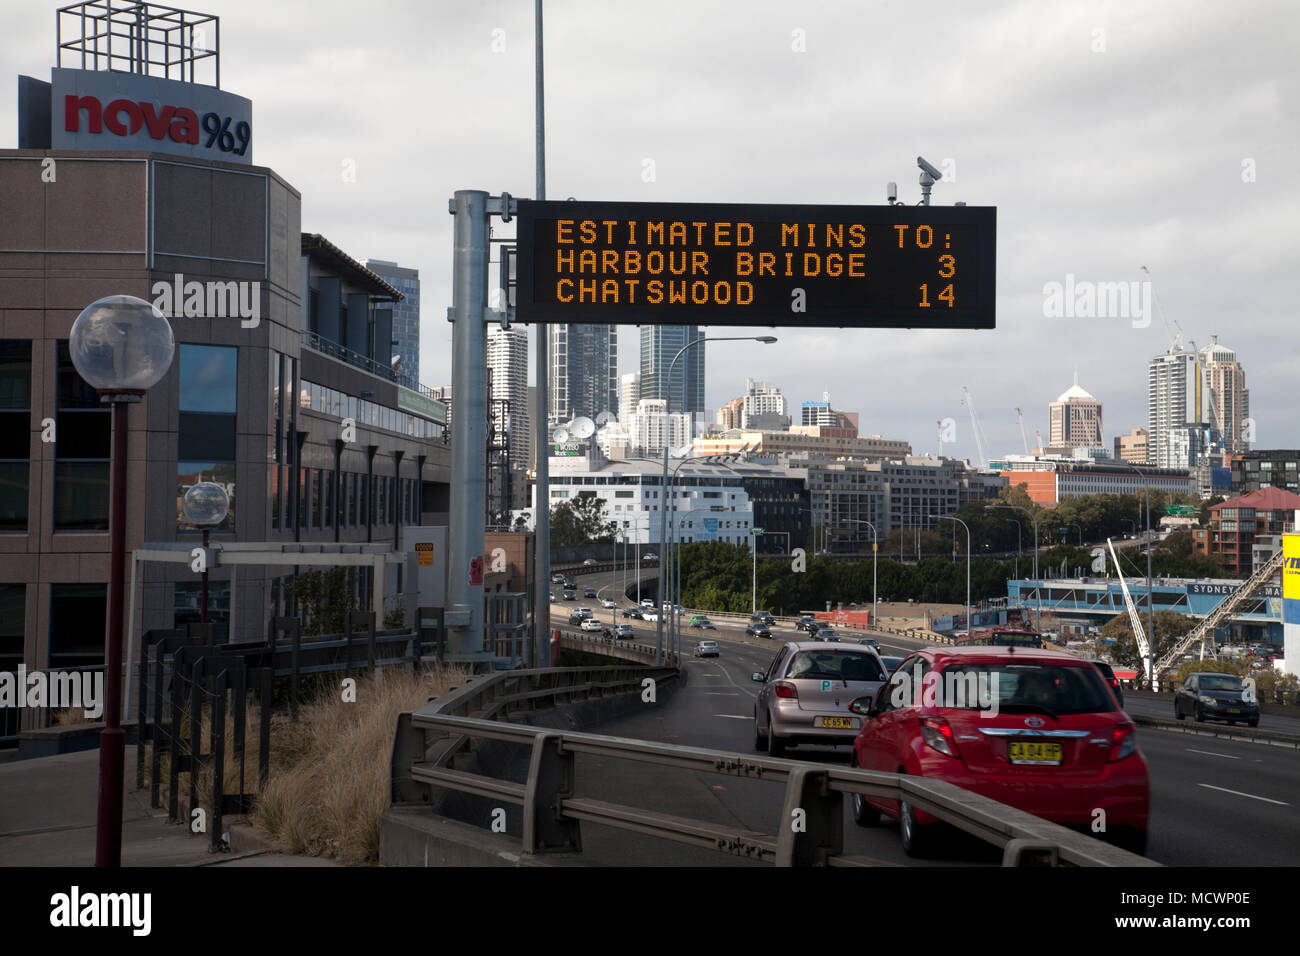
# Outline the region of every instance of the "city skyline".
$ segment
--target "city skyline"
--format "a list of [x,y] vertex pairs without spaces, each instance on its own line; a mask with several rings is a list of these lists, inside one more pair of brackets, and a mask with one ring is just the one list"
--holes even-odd
[[[984,332],[775,328],[776,349],[742,342],[707,346],[711,368],[737,368],[735,376],[710,375],[703,404],[713,410],[741,393],[745,376],[779,383],[795,403],[830,390],[838,406],[861,411],[861,431],[905,437],[919,450],[935,449],[935,421],[952,418],[956,432],[945,453],[976,458],[961,387],[974,395],[992,454],[1021,448],[1016,406],[1026,411],[1025,430],[1048,432],[1046,405],[1060,390],[1038,387],[1077,366],[1092,393],[1105,399],[1111,437],[1147,423],[1146,366],[1168,344],[1167,322],[1200,344],[1221,332],[1249,372],[1256,447],[1300,447],[1300,422],[1290,412],[1290,266],[1300,249],[1288,214],[1300,207],[1300,186],[1283,174],[1298,143],[1293,80],[1277,70],[1288,56],[1282,4],[1252,3],[1253,15],[1143,3],[1025,11],[1013,4],[890,11],[832,5],[818,10],[755,2],[740,21],[729,8],[669,3],[647,11],[555,2],[546,4],[547,177],[549,198],[883,204],[890,180],[909,205],[919,199],[914,158],[921,153],[948,175],[934,187],[933,202],[998,206],[998,329]],[[490,1],[446,17],[431,9],[377,2],[376,16],[401,15],[409,29],[368,39],[354,33],[345,12],[306,4],[218,0],[209,7],[222,18],[223,80],[257,109],[256,161],[274,167],[304,196],[304,231],[321,232],[360,256],[379,256],[419,270],[425,307],[420,370],[425,384],[450,381],[450,328],[442,318],[450,299],[451,224],[445,201],[458,188],[480,188],[527,197],[533,190],[532,5]],[[1078,308],[1050,318],[1048,287],[1151,282],[1142,315],[1085,319]],[[9,72],[46,77],[52,53],[52,5],[22,4],[7,12]],[[430,98],[425,124],[404,119],[409,98],[426,89],[455,89],[456,95]],[[636,370],[635,327],[625,327],[616,375]],[[0,99],[0,126],[16,130],[13,98]],[[318,74],[330,74],[336,92],[326,107],[319,99]],[[892,44],[891,36],[927,36],[920,46]],[[824,90],[822,104],[810,110],[803,91]],[[1010,111],[1020,122],[990,121]]]

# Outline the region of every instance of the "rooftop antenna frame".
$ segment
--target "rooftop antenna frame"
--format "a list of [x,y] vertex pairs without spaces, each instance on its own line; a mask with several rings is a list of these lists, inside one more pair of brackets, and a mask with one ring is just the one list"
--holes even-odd
[[[63,68],[66,50],[75,69],[79,57],[79,68],[123,72],[220,87],[219,16],[136,0],[84,0],[56,9],[56,67]],[[210,79],[199,79],[201,63],[205,75],[210,64]]]

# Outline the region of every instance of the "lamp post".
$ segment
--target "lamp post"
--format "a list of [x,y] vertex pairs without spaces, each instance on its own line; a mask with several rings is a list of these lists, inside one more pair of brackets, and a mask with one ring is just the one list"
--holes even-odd
[[839,519],[841,523],[864,524],[871,528],[873,551],[873,601],[872,628],[877,627],[878,619],[877,568],[878,534],[873,523],[864,519]]
[[202,545],[205,557],[202,574],[201,599],[201,623],[208,623],[209,564],[207,559],[210,540],[210,529],[224,521],[229,511],[229,497],[223,486],[214,482],[199,482],[186,491],[182,506],[186,519],[192,524],[202,527]]
[[[680,656],[680,616],[675,610],[681,603],[680,564],[682,538],[681,521],[674,510],[675,519],[672,527],[670,548],[665,553],[669,555],[670,564],[661,564],[661,581],[667,581],[671,597],[669,602],[673,609],[670,621],[670,645]],[[682,458],[675,464],[669,483],[669,489],[672,493],[671,498],[675,503],[678,477],[683,465],[689,462],[705,460],[710,464],[728,464],[747,453],[749,448],[747,443],[736,452],[724,455],[700,454]]]
[[[767,344],[775,343],[777,339],[773,336],[741,336],[711,337],[703,336],[688,343],[675,354],[669,365],[666,381],[672,383],[674,367],[683,354],[691,348],[707,342],[730,341],[755,341]],[[661,496],[661,547],[667,547],[668,517],[668,444],[665,440],[663,450],[662,463]],[[656,658],[659,666],[663,665],[663,613],[658,615],[656,631]],[[671,414],[671,403],[666,407]],[[665,589],[661,586],[660,593]],[[661,574],[661,585],[663,581]]]
[[1024,507],[1006,504],[989,504],[985,506],[985,511],[998,508],[1018,510],[1028,514],[1033,522],[1034,534],[1033,577],[1034,577],[1037,608],[1037,621],[1036,628],[1041,635],[1041,584],[1038,574],[1038,565],[1039,537],[1037,517],[1036,513]]
[[128,408],[168,373],[174,353],[174,337],[166,317],[147,301],[131,296],[115,295],[96,300],[82,311],[73,324],[69,340],[70,357],[78,373],[112,408],[110,536],[110,565],[106,654],[105,730],[101,733],[95,865],[99,867],[120,867],[123,796],[124,738],[121,724],[123,612],[125,584],[127,448]]
[[962,525],[966,531],[967,537],[967,572],[966,595],[966,628],[968,637],[972,629],[970,590],[971,560],[971,546],[970,529],[964,521],[954,515],[931,515],[931,519],[943,519],[952,520]]
[[1017,526],[1017,553],[1015,565],[1015,578],[1019,580],[1018,565],[1019,558],[1022,552],[1022,527],[1021,522],[1017,519],[1007,519],[1013,521]]

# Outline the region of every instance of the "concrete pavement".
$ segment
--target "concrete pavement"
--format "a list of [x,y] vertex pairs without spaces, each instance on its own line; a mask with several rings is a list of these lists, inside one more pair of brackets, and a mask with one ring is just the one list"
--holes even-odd
[[[0,763],[0,866],[94,866],[99,750]],[[338,866],[335,861],[275,853],[266,837],[241,820],[227,821],[231,836],[231,852],[210,854],[207,834],[192,834],[185,826],[167,824],[165,810],[150,809],[148,790],[134,790],[134,747],[128,747],[124,795],[122,863],[124,867],[221,866]]]

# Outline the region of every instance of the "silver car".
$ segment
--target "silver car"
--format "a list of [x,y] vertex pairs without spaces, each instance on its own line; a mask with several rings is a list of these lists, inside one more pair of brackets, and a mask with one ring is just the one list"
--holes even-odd
[[867,646],[804,641],[787,643],[778,653],[765,673],[755,672],[751,679],[764,685],[755,702],[755,748],[774,756],[781,755],[787,745],[802,743],[829,745],[851,744],[861,729],[863,718],[849,709],[858,698],[876,696],[885,682],[886,670],[877,651]]

